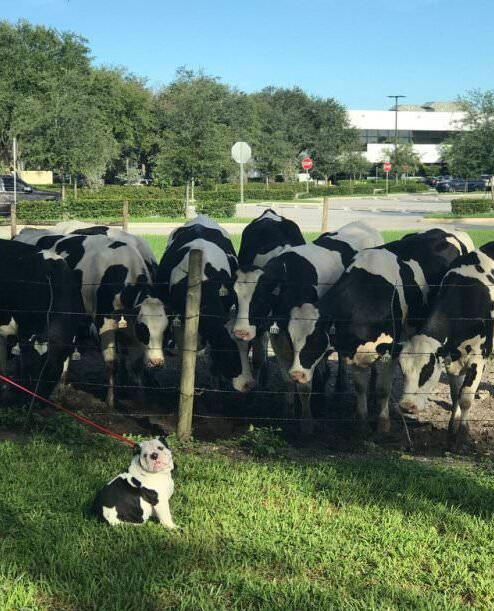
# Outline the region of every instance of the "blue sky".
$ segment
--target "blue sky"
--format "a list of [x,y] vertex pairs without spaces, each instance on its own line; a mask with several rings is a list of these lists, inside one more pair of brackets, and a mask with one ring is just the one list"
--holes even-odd
[[289,87],[297,84],[312,94],[326,97],[333,96],[350,108],[387,108],[386,94],[406,94],[409,103],[454,99],[467,90],[494,88],[492,78],[494,19],[494,0],[488,0],[327,0],[249,0],[70,0],[0,0],[0,17],[14,22],[22,18],[30,21],[80,33],[88,39],[97,64],[122,65],[138,75],[145,76],[153,87],[169,82],[180,65],[199,68],[244,91],[258,90],[269,84]]

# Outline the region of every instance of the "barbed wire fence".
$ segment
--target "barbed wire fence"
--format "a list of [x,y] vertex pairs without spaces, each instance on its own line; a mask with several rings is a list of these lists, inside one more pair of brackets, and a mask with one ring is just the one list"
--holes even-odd
[[[174,397],[179,393],[178,421],[177,432],[181,440],[191,437],[193,418],[214,420],[225,417],[212,414],[194,413],[194,399],[205,392],[220,396],[238,397],[238,392],[231,389],[210,388],[196,383],[197,358],[200,351],[198,347],[199,318],[220,318],[220,315],[203,313],[200,312],[202,280],[202,251],[192,251],[189,258],[187,297],[185,314],[182,316],[185,340],[180,352],[182,359],[180,378],[180,385],[174,384],[163,386],[140,384],[116,384],[115,388],[125,391],[134,390],[147,390]],[[265,416],[236,414],[227,418],[241,422],[278,423],[301,423],[302,418],[274,415]],[[92,415],[120,417],[159,417],[165,415],[163,411],[125,411],[91,410]],[[250,390],[247,396],[257,398],[286,398],[293,393],[293,389],[266,389]],[[318,417],[317,422],[340,423],[355,422],[356,418],[352,415],[335,414],[331,417]],[[448,390],[438,390],[431,392],[415,393],[451,403]],[[105,388],[107,383],[83,380],[80,385],[92,389],[94,393]],[[468,418],[469,423],[480,423],[485,426],[494,426],[494,418],[478,418],[473,415]],[[436,415],[429,417],[427,421],[432,424],[441,424],[449,422],[449,416]],[[49,315],[60,314],[69,316],[86,316],[86,313],[65,311],[53,309]],[[353,394],[351,390],[335,391],[332,396],[341,400]],[[45,309],[28,308],[16,311],[26,313],[47,314]],[[422,355],[429,355],[429,352],[402,352],[412,358]],[[314,390],[311,394],[315,397],[326,398],[326,391]],[[47,284],[33,280],[18,280],[19,284]],[[99,313],[114,318],[121,315],[121,312]],[[68,349],[74,349],[74,343],[58,344]],[[301,281],[291,283],[287,281],[286,286],[301,286]],[[220,352],[236,352],[232,348],[216,349]],[[129,318],[136,317],[136,313],[126,311],[125,316]],[[38,386],[41,379],[30,379],[30,383]],[[478,318],[478,323],[487,322],[492,323],[491,319]],[[392,401],[398,413],[397,398],[392,396]],[[388,319],[381,320],[381,322],[396,322],[392,316]],[[473,319],[457,317],[457,321],[471,321]],[[22,340],[19,345],[30,344],[32,340]],[[0,312],[14,312],[12,309],[0,308]],[[56,384],[58,380],[42,380]],[[472,352],[471,355],[484,356],[483,354]],[[395,295],[398,284],[393,293],[392,301]],[[311,317],[299,320],[313,320]],[[400,285],[404,287],[418,285]],[[368,351],[374,355],[376,351]],[[56,290],[56,284],[51,289]],[[490,390],[488,396],[492,399]]]

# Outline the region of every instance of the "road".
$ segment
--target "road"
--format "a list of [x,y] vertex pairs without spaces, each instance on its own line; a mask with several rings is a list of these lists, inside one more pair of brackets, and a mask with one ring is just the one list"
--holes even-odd
[[[366,198],[331,198],[329,212],[329,230],[335,230],[347,223],[358,220],[364,221],[379,230],[419,230],[442,224],[448,226],[465,229],[494,229],[494,219],[449,222],[424,218],[431,213],[443,213],[451,211],[450,201],[452,196],[432,194],[413,194]],[[271,207],[284,216],[297,222],[304,231],[321,231],[322,203],[301,202],[299,203],[270,202],[254,204],[237,205],[237,216],[247,218],[254,218],[263,212],[266,208]],[[129,231],[138,235],[150,234],[167,235],[182,223],[130,223]],[[223,225],[231,234],[240,233],[246,225],[239,223],[224,223]],[[0,238],[10,238],[10,228],[4,225],[0,230]],[[22,229],[22,225],[18,225],[18,230]]]

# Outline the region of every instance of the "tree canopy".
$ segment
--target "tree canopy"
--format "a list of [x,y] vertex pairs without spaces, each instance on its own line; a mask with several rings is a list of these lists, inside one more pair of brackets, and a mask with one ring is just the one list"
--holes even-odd
[[105,177],[111,179],[128,173],[134,176],[143,163],[161,184],[181,184],[193,178],[200,181],[227,180],[236,175],[238,167],[230,158],[231,145],[238,140],[246,140],[252,145],[253,159],[249,167],[260,176],[274,178],[278,173],[291,178],[300,168],[300,158],[308,154],[313,156],[318,174],[327,177],[350,165],[354,169],[359,161],[350,153],[358,147],[356,133],[348,124],[344,107],[332,98],[326,99],[310,96],[299,88],[268,87],[259,92],[246,94],[205,73],[179,68],[173,81],[158,91],[151,90],[143,80],[120,68],[94,67],[88,42],[79,35],[21,21],[14,25],[4,20],[0,25],[0,159],[0,165],[10,166],[12,138],[17,137],[20,163],[31,169],[51,169],[60,174],[84,175],[89,178]]
[[466,178],[478,176],[482,174],[494,174],[494,89],[484,92],[476,90],[471,92],[459,100],[464,114],[463,130],[453,135],[444,147],[443,155],[451,171]]

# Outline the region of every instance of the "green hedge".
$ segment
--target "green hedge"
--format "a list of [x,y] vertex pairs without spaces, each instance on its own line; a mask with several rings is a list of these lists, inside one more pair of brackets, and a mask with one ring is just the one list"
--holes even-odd
[[486,213],[492,210],[492,201],[489,199],[477,199],[459,198],[451,201],[451,205],[452,213],[458,215],[468,215],[480,213]]
[[225,201],[209,200],[207,201],[196,201],[196,212],[199,214],[205,214],[209,216],[217,218],[220,217],[225,217],[230,218],[235,216],[236,208],[236,201]]
[[[327,186],[311,186],[308,194],[304,192],[297,197],[301,198],[331,196],[368,195],[372,195],[376,189],[386,190],[386,182],[383,180],[375,182],[360,182],[340,181],[337,185]],[[397,184],[389,180],[388,187],[388,193],[414,193],[428,191],[428,186],[421,183],[414,182],[400,183]]]

